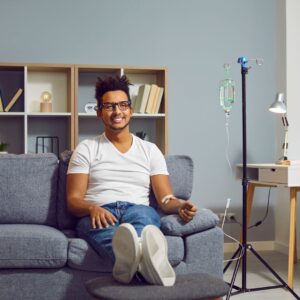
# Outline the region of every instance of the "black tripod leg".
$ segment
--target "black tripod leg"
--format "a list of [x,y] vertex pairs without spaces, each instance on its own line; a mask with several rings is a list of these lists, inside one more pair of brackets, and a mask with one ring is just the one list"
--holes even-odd
[[282,283],[282,284],[296,299],[300,300],[300,298],[287,284],[271,267],[259,254],[255,251],[251,245],[248,245],[248,249],[257,257],[270,272],[275,276],[278,281]]
[[224,274],[232,263],[236,256],[241,252],[240,247],[239,247],[228,262],[223,270],[223,272]]
[[238,254],[238,252],[240,256],[237,260],[233,274],[231,281],[229,290],[226,297],[226,300],[229,300],[231,295],[232,288],[233,288],[237,273],[240,265],[241,259],[243,255],[244,251],[244,249],[241,245],[239,249],[239,250],[240,251],[235,253]]

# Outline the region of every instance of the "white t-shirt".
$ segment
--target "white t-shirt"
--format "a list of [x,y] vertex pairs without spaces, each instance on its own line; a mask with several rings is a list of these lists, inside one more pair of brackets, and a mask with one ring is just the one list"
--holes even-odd
[[125,153],[121,153],[107,138],[104,133],[94,138],[84,140],[78,145],[71,158],[68,169],[68,174],[77,173],[89,174],[89,178],[87,190],[84,199],[100,205],[101,206],[118,201],[126,201],[131,203],[149,205],[150,176],[159,174],[168,175],[166,163],[163,155],[156,145],[143,140],[134,135],[132,144],[129,150]]

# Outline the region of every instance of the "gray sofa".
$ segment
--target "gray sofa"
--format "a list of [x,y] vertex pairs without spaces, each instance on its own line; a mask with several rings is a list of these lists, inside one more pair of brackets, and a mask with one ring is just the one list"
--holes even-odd
[[[110,273],[109,269],[90,246],[83,240],[77,237],[74,230],[77,220],[69,214],[66,208],[66,173],[70,152],[64,152],[60,160],[53,154],[24,154],[20,155],[6,154],[0,154],[0,300],[37,299],[91,299],[84,287],[84,281]],[[169,259],[177,274],[196,273],[207,273],[222,278],[223,258],[223,233],[217,225],[219,219],[209,209],[199,209],[197,216],[187,224],[183,224],[176,215],[162,215],[162,230],[167,238],[169,249]],[[181,198],[186,199],[190,197],[192,189],[193,165],[191,159],[185,156],[167,156],[166,159],[175,195]]]

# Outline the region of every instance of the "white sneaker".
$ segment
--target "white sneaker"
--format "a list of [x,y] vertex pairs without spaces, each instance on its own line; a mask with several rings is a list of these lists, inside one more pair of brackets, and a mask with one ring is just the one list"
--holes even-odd
[[148,283],[156,285],[170,286],[174,285],[176,279],[176,275],[173,269],[168,260],[168,249],[167,242],[163,234],[156,226],[152,225],[148,225],[144,227],[141,235],[142,249],[142,256],[138,271],[140,272]]
[[115,262],[112,275],[118,281],[122,283],[129,283],[137,271],[141,256],[139,244],[139,240],[135,229],[130,223],[124,223],[119,226],[114,235],[112,240],[112,244],[113,250],[115,257]]

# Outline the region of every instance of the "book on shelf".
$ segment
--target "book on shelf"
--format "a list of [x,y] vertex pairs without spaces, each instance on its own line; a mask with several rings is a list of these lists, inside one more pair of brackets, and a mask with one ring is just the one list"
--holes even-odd
[[153,113],[153,106],[155,102],[155,100],[158,95],[159,88],[156,84],[152,84],[151,87],[147,103],[145,111],[147,113]]
[[151,86],[150,84],[143,84],[145,85],[141,85],[139,88],[138,94],[135,100],[134,107],[134,112],[137,113],[145,113],[145,110],[147,103]]
[[152,113],[157,114],[159,111],[163,95],[164,89],[163,87],[159,87],[158,90],[157,97],[155,99],[153,107]]
[[133,84],[129,86],[129,95],[132,103],[132,107],[134,107],[136,99],[137,98],[140,85],[141,84]]
[[13,97],[8,104],[5,109],[5,112],[8,112],[11,108],[16,102],[19,98],[23,91],[23,89],[19,88],[15,95]]
[[2,97],[1,89],[0,92],[0,112],[3,112],[4,111]]

